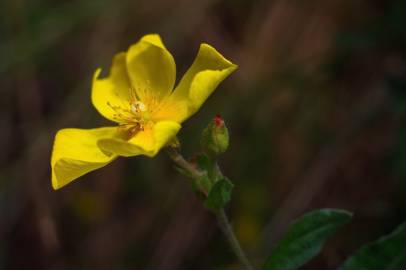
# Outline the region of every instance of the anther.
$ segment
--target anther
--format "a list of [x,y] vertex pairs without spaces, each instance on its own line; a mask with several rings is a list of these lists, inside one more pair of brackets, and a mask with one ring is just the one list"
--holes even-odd
[[135,101],[137,102],[131,104],[131,111],[136,114],[141,113],[139,112],[144,112],[146,111],[146,107],[145,104],[139,101]]

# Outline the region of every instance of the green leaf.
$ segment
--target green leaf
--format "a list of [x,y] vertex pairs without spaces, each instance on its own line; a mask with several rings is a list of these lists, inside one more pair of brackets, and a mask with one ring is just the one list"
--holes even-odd
[[[198,191],[203,192],[205,195],[209,191],[211,186],[211,182],[206,173],[205,175],[194,181],[193,182],[193,186],[197,192]],[[204,195],[205,196],[201,199],[205,200],[206,196]]]
[[222,208],[229,202],[231,198],[232,190],[234,186],[227,178],[222,178],[214,184],[210,190],[206,200],[204,204],[207,208],[214,210],[217,210]]
[[358,250],[353,256],[348,259],[341,268],[343,270],[383,270],[381,269],[390,270],[402,270],[406,269],[406,222],[402,224],[394,231],[390,234],[381,238],[376,241],[366,245]]
[[291,225],[281,241],[274,249],[272,253],[267,259],[263,268],[265,270],[291,270],[296,269],[303,265],[318,254],[327,238],[335,233],[340,227],[349,222],[352,216],[351,213],[343,210],[335,209],[321,209],[305,214],[297,220]]

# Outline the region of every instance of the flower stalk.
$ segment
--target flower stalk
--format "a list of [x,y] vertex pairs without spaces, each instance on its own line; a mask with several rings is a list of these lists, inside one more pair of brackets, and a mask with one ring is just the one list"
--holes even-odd
[[[242,249],[240,244],[234,233],[230,223],[226,214],[223,207],[219,209],[212,211],[216,217],[221,230],[225,236],[232,250],[242,265],[248,270],[252,270],[253,268],[247,257]],[[176,165],[187,173],[193,181],[197,181],[206,175],[201,171],[186,160],[176,149],[167,147],[166,152],[170,158]]]
[[215,213],[219,225],[223,233],[226,237],[232,250],[239,260],[245,267],[248,270],[252,270],[253,268],[247,257],[241,247],[238,240],[233,232],[233,230],[230,224],[224,209],[221,209],[216,212]]

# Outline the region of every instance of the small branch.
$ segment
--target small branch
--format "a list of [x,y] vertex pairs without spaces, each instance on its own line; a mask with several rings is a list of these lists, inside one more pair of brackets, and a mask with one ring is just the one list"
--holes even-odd
[[177,165],[182,169],[189,173],[194,179],[198,179],[203,176],[204,176],[204,174],[193,166],[187,161],[184,159],[182,155],[173,148],[166,148],[166,151],[168,155],[176,165]]

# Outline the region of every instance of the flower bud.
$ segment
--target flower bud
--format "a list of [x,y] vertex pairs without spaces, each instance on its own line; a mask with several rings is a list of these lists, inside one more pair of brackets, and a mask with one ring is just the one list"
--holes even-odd
[[205,153],[210,156],[217,156],[223,153],[227,150],[229,143],[229,137],[228,130],[223,120],[220,115],[216,115],[212,122],[205,128],[202,134],[201,142],[202,148]]

